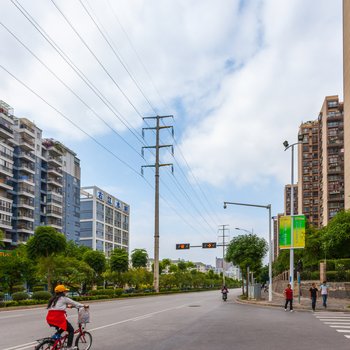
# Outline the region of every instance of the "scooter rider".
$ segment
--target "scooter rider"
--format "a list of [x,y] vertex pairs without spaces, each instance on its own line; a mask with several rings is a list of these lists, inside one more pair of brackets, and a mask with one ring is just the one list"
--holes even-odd
[[224,285],[221,290],[221,292],[223,295],[223,297],[224,301],[227,297],[228,292],[229,292],[227,287],[225,286],[227,285]]

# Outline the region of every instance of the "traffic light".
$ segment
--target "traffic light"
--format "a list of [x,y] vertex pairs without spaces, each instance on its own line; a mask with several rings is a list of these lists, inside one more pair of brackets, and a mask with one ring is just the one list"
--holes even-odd
[[176,249],[179,250],[186,249],[190,249],[190,244],[188,243],[183,243],[179,244],[176,244]]
[[208,242],[206,243],[202,243],[202,248],[216,248],[216,242]]

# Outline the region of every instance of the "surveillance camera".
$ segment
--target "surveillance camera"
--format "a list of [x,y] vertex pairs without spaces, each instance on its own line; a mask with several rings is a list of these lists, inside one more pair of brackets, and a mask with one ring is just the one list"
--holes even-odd
[[226,203],[225,202],[223,207],[224,207],[225,210],[227,207]]
[[283,144],[286,149],[289,145],[288,141],[284,141]]

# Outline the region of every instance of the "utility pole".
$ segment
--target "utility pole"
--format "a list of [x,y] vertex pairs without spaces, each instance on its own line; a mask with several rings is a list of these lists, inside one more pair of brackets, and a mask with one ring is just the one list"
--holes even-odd
[[160,145],[160,141],[159,134],[161,129],[172,128],[172,136],[174,133],[173,126],[160,126],[160,120],[164,118],[173,118],[173,115],[165,116],[157,116],[151,117],[145,117],[142,119],[156,119],[156,127],[142,128],[142,134],[144,138],[144,130],[155,130],[156,134],[156,146],[146,146],[142,147],[142,157],[144,154],[144,148],[155,148],[156,152],[155,157],[155,164],[151,165],[145,165],[141,167],[141,172],[143,176],[143,167],[155,167],[155,217],[154,240],[154,274],[153,285],[156,292],[159,292],[159,168],[163,166],[172,166],[172,172],[173,170],[173,163],[163,164],[159,162],[159,148],[172,147],[172,154],[174,153],[173,149],[173,145]]
[[226,237],[229,238],[229,235],[225,236],[226,227],[230,226],[226,224],[227,225],[220,225],[218,226],[223,227],[218,231],[222,231],[222,236],[219,236],[219,238],[222,238],[223,256],[223,285],[225,285],[225,272],[224,263],[225,255],[226,241]]

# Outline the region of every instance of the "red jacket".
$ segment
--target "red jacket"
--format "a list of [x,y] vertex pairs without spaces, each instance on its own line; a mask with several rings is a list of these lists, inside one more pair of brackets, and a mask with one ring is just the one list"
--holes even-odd
[[285,298],[289,300],[293,299],[293,290],[290,288],[286,288],[284,291]]
[[49,325],[55,326],[66,331],[67,329],[67,325],[66,312],[63,310],[49,310],[47,315],[46,319]]

